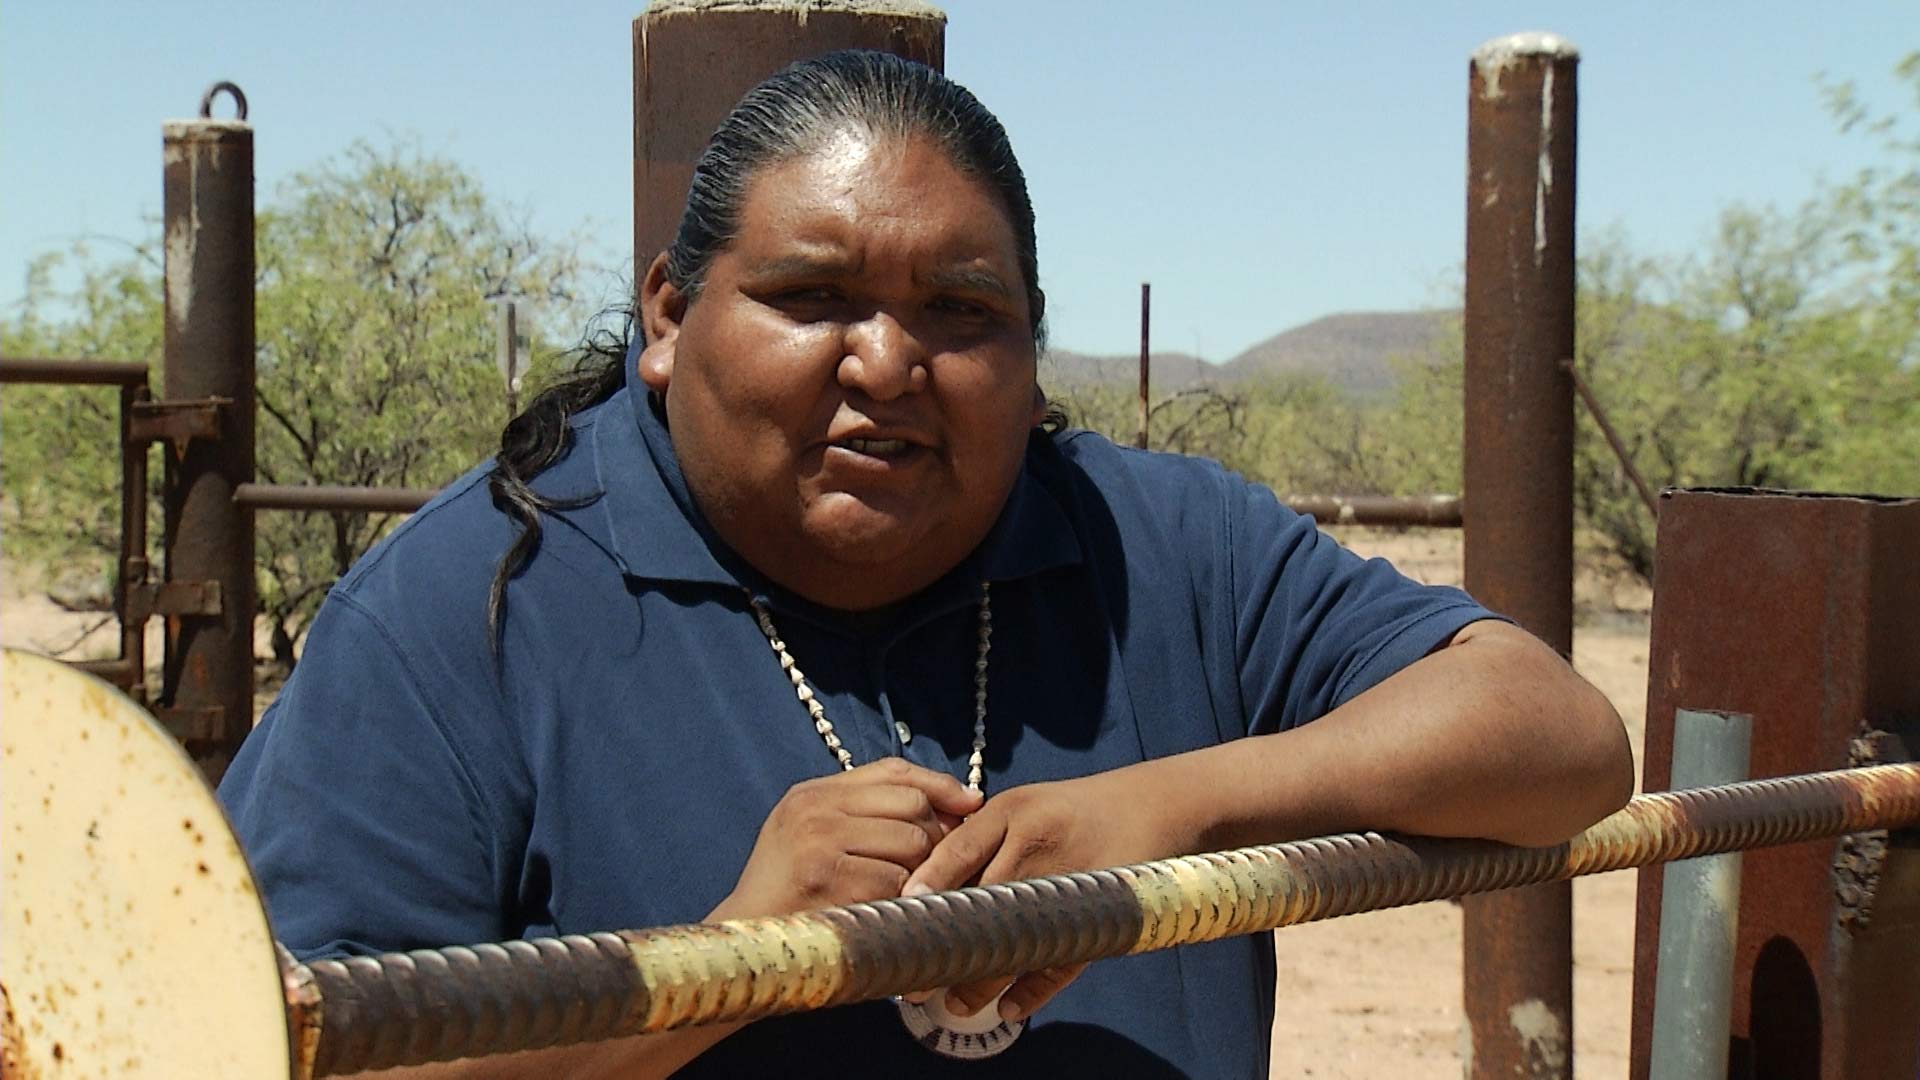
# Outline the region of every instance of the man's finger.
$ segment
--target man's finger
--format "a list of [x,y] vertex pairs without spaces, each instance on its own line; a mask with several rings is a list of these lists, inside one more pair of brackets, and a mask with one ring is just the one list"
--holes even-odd
[[925,794],[936,812],[964,817],[978,811],[985,797],[978,791],[967,787],[952,775],[920,766],[899,758],[884,758],[841,775],[859,782],[895,784],[917,788]]
[[976,815],[949,832],[910,876],[901,895],[912,896],[958,888],[973,880],[997,853],[1005,837],[1006,821],[999,814],[983,813]]
[[1085,963],[1045,969],[1022,976],[1001,997],[998,1011],[1002,1020],[1013,1022],[1029,1016],[1069,984],[1085,970]]

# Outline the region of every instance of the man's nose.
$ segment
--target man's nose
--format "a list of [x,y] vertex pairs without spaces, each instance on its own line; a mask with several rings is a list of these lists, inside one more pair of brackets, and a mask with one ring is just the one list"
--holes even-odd
[[875,400],[883,401],[925,389],[928,378],[925,349],[911,331],[890,314],[880,311],[849,325],[844,338],[844,355],[837,372],[842,387],[858,390]]

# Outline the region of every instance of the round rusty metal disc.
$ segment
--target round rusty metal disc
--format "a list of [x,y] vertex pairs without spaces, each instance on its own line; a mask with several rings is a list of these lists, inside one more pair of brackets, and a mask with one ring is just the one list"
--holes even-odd
[[177,744],[140,708],[108,684],[41,657],[6,650],[0,660],[0,858],[5,868],[4,898],[0,898],[0,986],[5,993],[7,1077],[270,1077],[290,1075],[289,1040],[280,972],[266,915],[242,852],[209,788]]

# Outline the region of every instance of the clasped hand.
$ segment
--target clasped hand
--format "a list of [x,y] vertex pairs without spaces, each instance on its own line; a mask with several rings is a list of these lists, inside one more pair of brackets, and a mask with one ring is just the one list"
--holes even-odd
[[[987,800],[946,774],[892,758],[793,786],[768,815],[733,892],[709,917],[719,919],[765,915],[1009,881],[1141,861],[1173,853],[1168,840],[1155,825],[1151,800],[1129,799],[1109,774],[1012,788]],[[1074,979],[1084,964],[949,988],[947,1004],[955,1013],[971,1014],[999,996],[1004,1019],[1026,1017]]]

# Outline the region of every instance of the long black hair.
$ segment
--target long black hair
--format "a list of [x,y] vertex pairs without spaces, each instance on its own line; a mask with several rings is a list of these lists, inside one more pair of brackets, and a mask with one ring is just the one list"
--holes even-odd
[[[1002,125],[970,92],[930,68],[883,52],[848,50],[792,64],[748,92],[718,127],[696,165],[684,211],[666,261],[665,276],[691,302],[697,299],[713,259],[733,241],[749,184],[762,170],[821,149],[837,136],[852,133],[875,139],[928,138],[944,149],[957,169],[977,177],[999,196],[1014,233],[1037,352],[1045,345],[1045,296],[1039,289],[1034,216],[1024,177]],[[587,500],[555,500],[533,491],[529,481],[564,457],[570,447],[570,416],[614,396],[625,385],[624,357],[636,327],[629,311],[620,329],[589,338],[572,373],[541,393],[505,427],[488,486],[496,505],[515,519],[522,529],[499,563],[490,588],[487,622],[497,644],[508,582],[532,560],[541,538],[541,513],[581,505]]]

